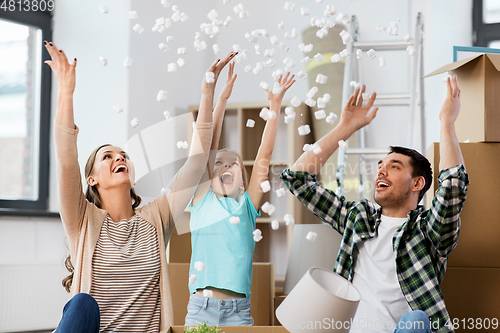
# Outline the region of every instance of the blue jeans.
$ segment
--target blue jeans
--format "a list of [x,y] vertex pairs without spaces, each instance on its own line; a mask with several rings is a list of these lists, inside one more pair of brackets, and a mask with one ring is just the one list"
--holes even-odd
[[55,332],[56,333],[98,333],[100,324],[100,314],[98,305],[94,298],[88,294],[84,293],[79,293],[69,300],[64,307],[62,318]]
[[393,333],[410,333],[408,332],[417,333],[431,333],[430,326],[430,322],[429,318],[426,313],[420,310],[416,310],[405,314],[399,321],[396,329]]
[[250,314],[250,299],[245,298],[239,299],[217,299],[204,297],[193,294],[190,297],[187,308],[188,312],[185,318],[185,326],[197,326],[198,322],[202,324],[206,321],[209,326],[252,326],[254,322]]

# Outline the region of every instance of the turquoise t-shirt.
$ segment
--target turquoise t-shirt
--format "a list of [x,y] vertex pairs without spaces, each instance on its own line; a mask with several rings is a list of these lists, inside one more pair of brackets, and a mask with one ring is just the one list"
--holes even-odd
[[[245,294],[248,299],[251,295],[252,261],[255,244],[253,234],[256,224],[256,218],[261,215],[255,208],[247,191],[237,199],[224,197],[218,198],[212,191],[208,191],[206,195],[194,206],[190,205],[191,215],[190,223],[192,251],[189,275],[196,274],[197,278],[194,284],[188,284],[191,295],[199,289],[203,289],[210,286],[216,288],[230,290],[237,293]],[[205,266],[204,271],[198,271],[193,268],[196,261],[204,262]],[[229,222],[229,217],[236,216],[240,218],[240,223],[236,225]]]

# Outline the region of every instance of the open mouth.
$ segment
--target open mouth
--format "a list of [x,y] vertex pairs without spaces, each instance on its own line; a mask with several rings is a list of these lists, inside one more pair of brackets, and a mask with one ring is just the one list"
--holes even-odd
[[127,173],[128,171],[128,169],[126,165],[119,165],[114,169],[114,173]]
[[387,182],[382,180],[378,180],[380,181],[377,181],[377,188],[387,188],[391,185]]
[[220,177],[221,183],[228,185],[233,183],[233,177],[232,173],[228,172],[224,172]]

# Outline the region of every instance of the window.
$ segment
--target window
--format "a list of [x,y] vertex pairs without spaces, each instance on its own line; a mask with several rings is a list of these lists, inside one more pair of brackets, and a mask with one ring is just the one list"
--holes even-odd
[[43,12],[42,1],[24,1],[0,0],[0,214],[9,211],[25,212],[36,211],[43,212],[47,210],[49,160],[50,96],[50,68],[42,63],[49,58],[43,47],[43,40],[51,40],[51,13],[48,7]]
[[474,46],[488,47],[493,48],[499,48],[500,44],[500,1],[496,0],[473,0],[473,17],[474,41]]

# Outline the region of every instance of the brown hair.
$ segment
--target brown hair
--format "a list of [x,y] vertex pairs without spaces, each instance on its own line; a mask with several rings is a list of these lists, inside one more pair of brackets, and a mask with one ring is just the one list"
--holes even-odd
[[[87,184],[87,188],[85,194],[86,199],[97,207],[102,208],[101,198],[96,187],[89,184]],[[86,163],[85,170],[85,180],[93,174],[93,170],[98,151],[102,148],[109,146],[113,146],[110,144],[104,144],[93,150],[88,159]],[[71,273],[61,281],[67,292],[70,292],[71,287],[73,279],[74,271],[74,267],[71,261],[71,257],[69,254],[65,260],[65,265],[66,269]],[[141,197],[136,194],[133,188],[130,189],[130,195],[133,201],[132,205],[132,209],[135,210],[140,204],[142,200]]]

